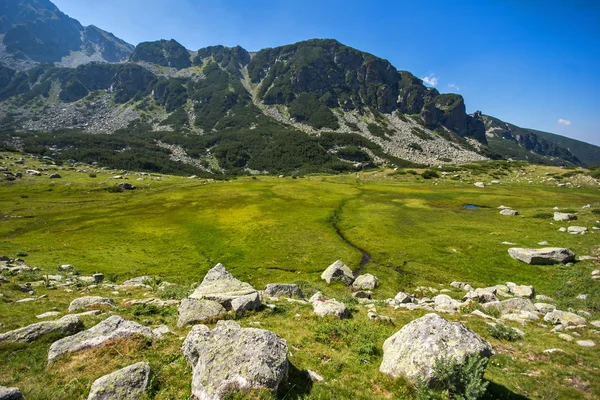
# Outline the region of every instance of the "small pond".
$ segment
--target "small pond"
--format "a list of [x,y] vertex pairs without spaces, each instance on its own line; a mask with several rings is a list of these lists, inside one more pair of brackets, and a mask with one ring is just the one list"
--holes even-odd
[[465,204],[464,207],[466,209],[477,209],[481,208],[481,206],[470,204]]

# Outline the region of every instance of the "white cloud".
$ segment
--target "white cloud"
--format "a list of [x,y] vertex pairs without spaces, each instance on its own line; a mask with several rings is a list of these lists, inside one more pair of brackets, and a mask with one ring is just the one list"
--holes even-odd
[[425,83],[431,86],[436,86],[438,82],[438,78],[434,76],[433,72],[432,74],[421,79],[425,82]]
[[449,85],[448,83],[448,88],[453,89],[457,91],[460,91],[460,89],[456,84],[450,83]]
[[571,121],[570,120],[562,119],[563,118],[559,119],[558,120],[557,122],[562,125],[569,126],[571,125]]

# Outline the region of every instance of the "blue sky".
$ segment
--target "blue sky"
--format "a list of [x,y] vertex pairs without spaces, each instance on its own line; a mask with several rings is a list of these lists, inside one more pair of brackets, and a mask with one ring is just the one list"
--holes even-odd
[[217,44],[231,46],[240,45],[250,51],[292,43],[312,38],[334,38],[345,44],[389,60],[396,68],[409,71],[435,85],[440,92],[457,92],[464,96],[468,113],[477,110],[520,126],[553,132],[600,145],[600,84],[597,76],[600,72],[600,0],[536,0],[374,1],[370,2],[349,0],[342,1],[228,0],[199,1],[189,0],[52,0],[62,11],[86,25],[94,24],[133,44],[145,41],[173,38],[191,50]]

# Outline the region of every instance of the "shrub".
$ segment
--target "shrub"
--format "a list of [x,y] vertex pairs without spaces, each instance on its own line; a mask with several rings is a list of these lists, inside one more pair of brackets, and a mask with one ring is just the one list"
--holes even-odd
[[488,331],[492,337],[501,340],[511,341],[515,341],[521,338],[520,334],[513,328],[499,323],[497,324],[488,326]]
[[142,316],[150,316],[152,315],[167,316],[176,314],[177,312],[174,308],[170,307],[159,307],[153,304],[136,304],[132,309],[133,315],[137,317]]
[[95,178],[98,176],[94,173],[91,173],[87,175],[91,178]]
[[406,173],[413,175],[417,175],[417,171],[413,170],[406,170]]
[[593,209],[590,211],[594,214],[600,215],[600,209]]
[[464,363],[460,363],[451,357],[441,357],[436,359],[433,370],[435,378],[434,386],[438,389],[447,391],[451,398],[463,400],[475,400],[481,398],[485,393],[489,383],[482,378],[487,364],[487,359],[478,355],[472,355],[465,358]]
[[164,299],[181,300],[185,298],[190,294],[190,290],[188,287],[177,285],[168,285],[170,286],[165,286],[161,288],[158,292],[160,297]]
[[293,283],[297,285],[300,289],[305,297],[308,298],[312,297],[314,294],[321,290],[320,287],[317,286],[305,280],[297,280],[293,282]]
[[549,219],[553,218],[553,214],[551,213],[537,213],[533,215],[532,218],[543,219]]
[[429,170],[426,170],[420,175],[425,179],[439,178],[440,177],[437,171],[431,170],[427,169]]
[[410,148],[419,151],[423,151],[423,149],[418,143],[414,142],[415,143],[411,143],[407,146]]
[[120,193],[124,191],[124,189],[118,186],[111,186],[106,189],[109,193]]

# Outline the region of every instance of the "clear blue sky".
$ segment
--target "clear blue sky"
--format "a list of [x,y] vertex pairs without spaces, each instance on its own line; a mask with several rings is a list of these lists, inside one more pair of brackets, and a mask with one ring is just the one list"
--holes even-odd
[[240,45],[250,51],[292,43],[312,38],[334,38],[345,44],[389,60],[398,69],[410,71],[421,78],[427,77],[442,92],[458,92],[464,96],[468,113],[477,110],[520,126],[553,132],[600,145],[600,0],[495,0],[421,1],[399,0],[365,2],[361,1],[212,0],[53,0],[61,10],[85,25],[94,24],[131,43],[173,38],[191,50],[217,44],[229,46]]

